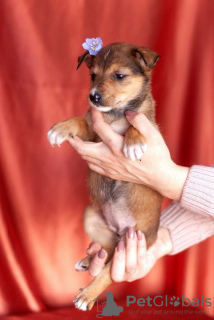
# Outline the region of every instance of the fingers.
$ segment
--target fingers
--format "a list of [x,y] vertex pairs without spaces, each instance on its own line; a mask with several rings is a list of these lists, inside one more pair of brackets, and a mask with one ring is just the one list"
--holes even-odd
[[[139,269],[141,274],[146,264],[146,243],[144,235],[138,230],[136,234],[133,228],[129,228],[129,229],[126,235],[126,248],[123,240],[119,241],[114,254],[113,259],[111,271],[111,276],[114,282],[131,281],[135,280],[139,278]],[[100,273],[104,266],[107,258],[107,254],[105,250],[101,248],[100,243],[96,242],[92,242],[87,250],[87,254],[94,256],[89,266],[89,272],[92,276],[96,276]]]
[[88,269],[91,276],[95,277],[96,276],[100,273],[104,266],[107,258],[107,252],[102,248],[100,243],[98,242],[93,242],[91,243],[90,243],[89,247],[86,251],[87,254],[91,256],[95,255],[94,256],[89,265],[89,269]]
[[135,272],[137,265],[137,239],[136,234],[134,230],[134,228],[129,228],[129,229],[126,236],[126,266],[125,271],[130,274],[132,274]]
[[126,248],[123,241],[119,242],[114,254],[111,272],[111,276],[114,282],[128,281],[128,282],[136,280],[146,275],[150,269],[148,268],[147,257],[147,253],[146,240],[144,234],[139,230],[135,233],[133,228],[129,228],[126,237]]
[[125,245],[123,241],[119,241],[114,254],[112,264],[111,272],[111,276],[113,281],[118,282],[124,281],[125,273],[125,264],[126,260],[125,249]]
[[[124,142],[124,138],[113,130],[110,125],[105,122],[101,113],[97,110],[93,108],[92,107],[91,113],[92,115],[93,129],[98,135],[104,143],[105,144],[116,154],[122,154],[122,150]],[[96,157],[99,155],[100,151],[100,143],[96,143],[84,142],[80,139],[78,137],[74,137],[74,138],[68,140],[68,141],[75,149],[81,156],[86,155],[91,155],[92,157]]]
[[147,261],[147,251],[146,240],[144,234],[139,230],[137,230],[137,236],[138,240],[137,245],[137,264],[139,269],[139,271],[140,269],[143,274],[146,267]]
[[98,253],[99,250],[101,250],[101,244],[98,242],[91,242],[88,249],[86,251],[87,254],[90,255],[96,255],[94,254]]
[[138,238],[133,228],[129,228],[127,233],[126,236],[126,248],[123,241],[120,241],[118,244],[113,257],[113,261],[112,265],[111,274],[112,279],[116,282],[137,280],[135,279],[139,278],[137,277],[138,259]]
[[92,162],[94,162],[94,158],[91,158],[90,161],[88,157],[88,160],[83,157],[83,160],[84,158],[87,162],[89,168],[93,171],[97,173],[102,175],[106,175],[106,171],[101,167],[95,163]]
[[100,249],[95,255],[89,265],[89,273],[94,277],[96,277],[102,270],[105,264],[107,257],[107,253],[104,249]]
[[75,137],[68,140],[68,141],[70,144],[77,152],[79,154],[83,157],[86,156],[88,156],[95,159],[100,158],[101,150],[103,145],[102,142],[97,143],[91,142],[86,141],[86,142],[77,137]]
[[85,142],[78,137],[76,136],[73,138],[68,139],[69,144],[76,150],[78,154],[80,154],[82,156],[88,152],[90,152],[91,148],[92,150],[94,149],[90,146],[94,143],[90,142]]
[[122,149],[123,145],[123,137],[120,135],[114,132],[110,125],[105,122],[101,113],[97,110],[93,108],[92,107],[91,113],[92,115],[93,129],[99,136],[104,143],[110,147],[113,151]]
[[91,108],[91,113],[92,121],[93,123],[98,122],[104,122],[103,116],[101,112],[100,112],[96,109],[95,108]]
[[114,156],[109,148],[101,142],[98,143],[84,142],[80,139],[77,137],[74,138],[68,140],[70,141],[68,141],[77,152],[87,163],[90,169],[95,172],[99,174],[107,176],[113,179],[117,178],[116,177],[116,173],[115,169],[111,169],[115,164]]
[[76,137],[68,139],[69,144],[81,155],[83,147],[83,142],[79,137]]
[[[157,259],[156,254],[157,248],[156,243],[147,250],[146,241],[144,234],[138,229],[136,233],[133,228],[129,228],[126,237],[126,247],[123,240],[119,241],[114,254],[112,262],[111,273],[112,280],[116,282],[126,281],[130,282],[136,280],[145,276],[151,269],[154,265]],[[107,259],[107,254],[105,250],[101,249],[101,245],[97,242],[92,242],[87,250],[87,254],[91,255],[95,254],[89,266],[89,272],[92,276],[96,276],[100,273],[104,266]]]

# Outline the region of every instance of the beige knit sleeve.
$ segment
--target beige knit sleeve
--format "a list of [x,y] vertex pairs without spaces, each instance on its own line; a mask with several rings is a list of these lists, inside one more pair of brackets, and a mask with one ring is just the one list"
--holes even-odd
[[191,169],[184,187],[182,197],[180,202],[174,202],[162,212],[161,216],[160,225],[168,229],[169,229],[173,245],[172,255],[176,254],[200,242],[213,235],[214,235],[214,168],[199,166],[193,166]]
[[181,200],[181,206],[185,208],[189,209],[198,213],[212,215],[214,218],[214,167],[195,166],[191,167],[191,168],[184,187]]
[[180,202],[174,202],[162,212],[161,216],[160,225],[166,228],[170,231],[170,235],[172,240],[173,249],[170,254],[173,255],[178,253],[206,239],[214,234],[214,218],[211,216],[198,213],[189,210],[185,208],[182,208]]

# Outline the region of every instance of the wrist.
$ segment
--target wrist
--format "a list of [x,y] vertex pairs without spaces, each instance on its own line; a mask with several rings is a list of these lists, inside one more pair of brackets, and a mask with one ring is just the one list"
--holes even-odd
[[158,259],[172,252],[173,248],[172,242],[169,230],[163,227],[159,227],[157,238],[158,246],[157,255],[157,259]]
[[172,161],[171,162],[171,163],[167,166],[162,174],[161,181],[159,185],[158,191],[164,196],[170,199],[180,201],[185,183],[189,172],[189,168],[177,165]]

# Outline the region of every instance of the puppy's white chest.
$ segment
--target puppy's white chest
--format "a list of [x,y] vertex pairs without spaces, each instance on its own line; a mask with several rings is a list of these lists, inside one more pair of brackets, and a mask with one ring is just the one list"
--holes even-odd
[[123,118],[110,124],[111,128],[117,133],[121,135],[124,135],[126,131],[130,125],[125,118]]

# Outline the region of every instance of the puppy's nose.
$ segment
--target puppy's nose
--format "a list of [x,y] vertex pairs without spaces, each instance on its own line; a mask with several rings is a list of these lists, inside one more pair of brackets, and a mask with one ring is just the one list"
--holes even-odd
[[90,98],[89,96],[91,102],[96,105],[99,105],[99,101],[100,102],[102,98],[101,94],[97,91],[94,91],[96,92],[90,94]]

